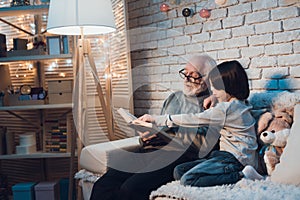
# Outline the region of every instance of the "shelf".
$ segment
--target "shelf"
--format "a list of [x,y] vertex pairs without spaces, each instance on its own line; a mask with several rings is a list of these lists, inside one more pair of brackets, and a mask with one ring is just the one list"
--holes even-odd
[[36,152],[38,153],[26,154],[16,154],[4,155],[0,155],[0,160],[9,159],[28,159],[45,158],[58,158],[69,157],[72,155],[69,153],[48,153]]
[[[9,170],[6,175],[17,177],[8,184],[12,185],[19,181],[27,180],[32,168],[40,165],[41,169],[40,176],[40,180],[51,180],[52,170],[56,176],[61,177],[69,176],[69,180],[71,187],[68,194],[71,196],[73,188],[73,173],[71,173],[76,166],[74,162],[77,156],[75,149],[76,147],[76,133],[73,121],[72,113],[73,103],[57,104],[35,104],[35,101],[29,103],[34,105],[27,105],[13,104],[13,106],[6,106],[0,107],[2,125],[7,127],[11,132],[6,131],[8,135],[14,141],[2,141],[3,143],[8,142],[12,149],[16,146],[15,140],[18,139],[15,135],[9,133],[17,133],[17,136],[33,130],[37,134],[36,143],[39,151],[31,154],[20,154],[0,155],[0,167],[4,168],[2,162],[7,162]],[[0,57],[0,65],[6,65],[7,69],[14,71],[21,64],[25,64],[30,62],[35,64],[36,71],[32,78],[34,86],[41,86],[45,87],[48,79],[46,75],[47,71],[43,67],[54,61],[63,61],[63,65],[74,57],[70,54],[45,55],[46,51],[36,51],[32,50],[18,50],[7,52],[7,57]],[[4,7],[0,8],[0,14],[1,22],[13,27],[30,35],[34,35],[29,31],[23,29],[20,23],[14,24],[16,16],[23,17],[30,15],[30,19],[34,19],[34,23],[36,26],[34,33],[41,33],[48,36],[47,32],[42,32],[43,17],[47,15],[49,9],[49,5],[31,5],[27,6]],[[66,132],[67,136],[66,140],[67,150],[62,152],[48,152],[46,146],[48,138],[48,132],[52,126],[53,120],[60,125],[66,123]],[[13,78],[11,84],[15,85],[26,84],[27,80]],[[16,33],[11,32],[9,28],[1,34],[6,34],[8,38],[16,37]],[[22,166],[23,159],[29,159],[31,165],[26,166]],[[14,173],[20,166],[27,173]],[[51,168],[54,161],[54,167],[63,168],[58,171]],[[39,163],[31,162],[30,159],[42,160]],[[52,76],[52,73],[49,79],[62,78],[59,76]],[[70,160],[70,167],[65,166],[65,162]],[[69,76],[62,79],[72,79],[75,77],[70,78],[71,71]],[[70,72],[71,68],[60,70]],[[13,160],[16,160],[18,164],[14,164]],[[58,142],[65,142],[64,139]],[[22,104],[27,104],[27,102],[22,102]],[[25,128],[21,129],[24,124]],[[32,110],[37,112],[30,112]],[[10,118],[17,118],[12,120]],[[48,164],[49,160],[51,165]],[[37,15],[38,17],[32,15]]]
[[1,57],[0,59],[0,63],[2,64],[6,63],[22,61],[32,61],[47,60],[64,59],[72,59],[72,55],[70,54],[61,54],[57,55],[41,55],[23,56],[5,57]]
[[49,8],[49,5],[31,5],[27,6],[23,6],[7,7],[0,8],[0,17],[16,16],[21,15],[30,14],[34,14],[47,13]]
[[19,110],[26,110],[43,109],[51,109],[68,108],[72,108],[73,106],[73,104],[71,103],[67,103],[65,104],[50,104],[34,105],[30,105],[14,106],[8,106],[0,107],[0,111]]

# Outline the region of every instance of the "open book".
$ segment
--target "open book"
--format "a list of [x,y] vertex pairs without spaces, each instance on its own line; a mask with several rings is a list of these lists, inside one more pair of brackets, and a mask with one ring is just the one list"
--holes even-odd
[[171,136],[162,129],[158,128],[155,124],[138,120],[138,118],[126,110],[122,108],[120,108],[116,111],[123,117],[125,121],[128,125],[129,126],[135,129],[140,132],[149,132],[146,137],[148,137],[155,134],[161,135],[164,138],[168,139],[169,141],[172,140],[178,144],[182,145],[182,143],[177,139]]

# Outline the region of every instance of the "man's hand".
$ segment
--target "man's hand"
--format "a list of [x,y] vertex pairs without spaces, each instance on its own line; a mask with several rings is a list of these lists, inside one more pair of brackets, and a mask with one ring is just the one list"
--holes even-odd
[[210,96],[205,99],[204,98],[203,105],[204,109],[208,109],[215,106],[217,103],[218,102],[216,97],[214,95],[210,95]]
[[[155,137],[157,137],[156,134],[152,135],[154,134],[150,135],[150,132],[146,131],[148,132],[138,132],[143,141],[146,142],[149,140],[150,140]],[[150,123],[154,122],[154,120],[152,116],[148,114],[144,114],[144,115],[138,118],[138,120],[148,122],[152,122]]]
[[156,134],[153,134],[149,136],[150,132],[146,131],[148,132],[140,132],[138,131],[139,134],[142,140],[145,142],[152,139],[152,138],[157,137]]

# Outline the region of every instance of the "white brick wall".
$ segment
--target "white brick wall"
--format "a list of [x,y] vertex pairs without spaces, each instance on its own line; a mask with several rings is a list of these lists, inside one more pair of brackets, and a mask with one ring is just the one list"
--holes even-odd
[[281,43],[283,44],[278,44],[266,45],[265,48],[265,55],[276,55],[291,54],[292,52],[292,43]]
[[291,67],[290,72],[291,77],[297,78],[295,77],[300,77],[300,66],[296,66],[298,67]]
[[232,35],[233,37],[246,36],[254,35],[255,33],[254,25],[245,25],[243,26],[232,28]]
[[263,73],[262,78],[267,79],[277,79],[286,78],[284,77],[288,76],[288,68],[286,67],[287,68],[276,67],[273,67],[269,68],[265,68],[263,71]]
[[294,17],[297,17],[298,15],[298,8],[296,7],[284,7],[286,8],[282,8],[271,10],[271,19],[274,20],[279,20],[286,19]]
[[243,15],[251,12],[252,11],[251,4],[252,3],[243,3],[245,4],[235,5],[237,6],[228,7],[228,16],[232,16]]
[[273,42],[273,34],[268,33],[270,34],[256,35],[250,36],[248,37],[249,41],[249,45],[259,45],[272,44]]
[[261,35],[259,34],[271,33],[278,32],[282,31],[281,22],[279,21],[269,21],[271,22],[267,22],[260,24],[255,25],[255,30],[256,34]]
[[246,47],[241,49],[241,53],[242,57],[247,57],[251,58],[261,56],[263,56],[264,52],[264,46],[253,46],[251,47]]
[[231,17],[228,17],[223,19],[223,28],[230,28],[242,26],[244,23],[244,16],[235,16]]
[[289,19],[283,21],[283,26],[284,30],[296,30],[300,29],[300,20],[299,15],[297,18],[293,18]]
[[293,47],[294,53],[300,53],[300,42],[298,41],[296,41],[293,43]]
[[227,49],[232,48],[239,48],[246,47],[248,46],[248,42],[246,37],[238,37],[236,38],[228,39],[224,41],[224,46],[226,49],[229,48]]
[[269,11],[260,11],[256,12],[250,13],[245,16],[245,23],[247,24],[251,24],[264,22],[269,21],[270,17]]
[[300,39],[300,30],[296,30],[294,31],[287,31],[279,33],[274,33],[274,43],[289,42],[295,41],[296,39],[296,41]]
[[[245,68],[249,78],[251,91],[288,90],[300,92],[300,33],[299,0],[228,0],[225,5],[219,6],[208,0],[201,1],[197,0],[183,1],[178,5],[170,5],[170,11],[166,13],[159,12],[159,6],[166,1],[158,0],[129,0],[128,6],[129,32],[137,29],[134,34],[130,34],[131,48],[131,62],[134,69],[132,73],[134,87],[136,91],[134,97],[136,114],[151,113],[158,113],[163,101],[172,91],[182,89],[182,81],[178,75],[178,70],[182,68],[188,58],[195,54],[206,53],[215,59],[218,63],[228,60],[236,59],[242,63]],[[199,16],[198,11],[205,6],[211,8],[211,17],[205,20]],[[181,12],[184,7],[195,9],[195,15],[186,19],[182,16]]]

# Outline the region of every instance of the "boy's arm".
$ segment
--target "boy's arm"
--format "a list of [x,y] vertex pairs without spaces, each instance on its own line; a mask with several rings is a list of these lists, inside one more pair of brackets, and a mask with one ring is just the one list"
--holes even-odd
[[223,126],[225,122],[226,116],[225,109],[224,109],[222,104],[218,104],[216,107],[203,111],[205,112],[194,114],[188,114],[172,115],[168,115],[152,116],[152,122],[155,122],[157,126],[165,126],[172,127],[176,126],[191,127],[196,127],[206,125],[212,125]]

